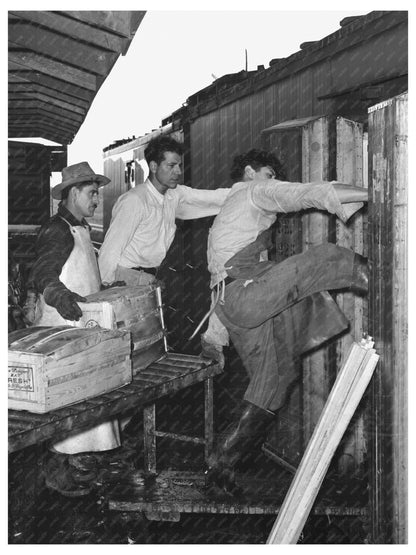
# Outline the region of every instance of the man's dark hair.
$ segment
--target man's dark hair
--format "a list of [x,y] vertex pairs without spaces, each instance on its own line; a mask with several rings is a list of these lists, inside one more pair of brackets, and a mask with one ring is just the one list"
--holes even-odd
[[183,153],[183,145],[174,139],[168,136],[164,135],[160,135],[150,141],[145,149],[144,154],[147,163],[148,165],[152,160],[158,164],[160,164],[164,159],[165,152],[173,152],[181,156]]
[[72,185],[65,188],[61,191],[61,200],[65,200],[68,198],[70,190],[74,188],[76,188],[80,191],[85,187],[89,185],[93,185],[93,184],[98,182],[92,180],[90,181],[85,182],[78,184]]
[[237,181],[242,179],[244,175],[244,171],[247,165],[249,165],[256,171],[263,167],[270,166],[274,171],[278,180],[285,180],[286,176],[281,163],[275,155],[267,151],[256,149],[252,149],[244,154],[239,155],[234,158],[230,173],[230,176],[233,181]]

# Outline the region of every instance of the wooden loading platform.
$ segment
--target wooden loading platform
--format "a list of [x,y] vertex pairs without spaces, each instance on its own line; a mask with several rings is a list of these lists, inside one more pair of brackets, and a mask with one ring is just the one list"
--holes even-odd
[[[264,477],[260,471],[254,475],[237,474],[236,481],[241,490],[241,494],[234,497],[212,493],[205,488],[205,477],[203,472],[194,472],[163,470],[156,477],[148,478],[143,472],[137,471],[124,476],[108,489],[109,509],[114,511],[143,513],[150,520],[180,521],[180,515],[187,513],[241,515],[271,515],[279,513],[284,498],[293,476],[287,472],[277,472],[274,477]],[[357,497],[349,498],[345,488],[341,490],[328,481],[312,511],[311,515],[344,516],[355,516],[365,520],[368,510],[365,504],[357,504]]]
[[71,432],[89,427],[110,417],[132,409],[142,410],[145,425],[144,436],[145,468],[149,472],[155,472],[156,464],[156,443],[155,438],[159,433],[156,429],[156,416],[155,403],[158,399],[186,388],[198,383],[204,383],[205,394],[204,423],[204,438],[191,438],[177,434],[176,439],[204,444],[206,455],[212,447],[213,439],[213,377],[221,373],[221,368],[210,360],[196,356],[172,353],[167,354],[134,376],[131,383],[118,389],[73,405],[43,414],[36,414],[26,411],[8,410],[8,418],[9,454],[29,446],[39,444],[45,441],[62,439]]

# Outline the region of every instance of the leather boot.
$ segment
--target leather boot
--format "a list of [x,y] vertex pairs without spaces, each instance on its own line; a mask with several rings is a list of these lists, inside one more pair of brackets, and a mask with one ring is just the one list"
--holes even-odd
[[368,292],[368,259],[365,257],[357,253],[354,254],[353,269],[353,275],[351,287],[351,291],[359,295],[366,295]]
[[231,424],[225,433],[225,437],[210,457],[208,463],[208,469],[206,472],[206,487],[212,490],[216,488],[228,495],[238,495],[241,491],[235,483],[234,467],[237,461],[241,460],[250,448],[256,439],[265,438],[267,431],[268,425],[276,415],[273,412],[262,409],[247,401],[243,401],[242,410],[238,419]]

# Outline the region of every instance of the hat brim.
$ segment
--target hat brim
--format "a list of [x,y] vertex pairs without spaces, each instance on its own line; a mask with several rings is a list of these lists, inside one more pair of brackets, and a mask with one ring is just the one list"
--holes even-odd
[[64,181],[52,188],[51,194],[53,199],[59,200],[61,199],[62,191],[66,188],[75,185],[81,185],[82,183],[92,181],[97,182],[99,187],[107,185],[111,180],[105,176],[98,174],[93,174],[83,177],[78,177],[70,179]]

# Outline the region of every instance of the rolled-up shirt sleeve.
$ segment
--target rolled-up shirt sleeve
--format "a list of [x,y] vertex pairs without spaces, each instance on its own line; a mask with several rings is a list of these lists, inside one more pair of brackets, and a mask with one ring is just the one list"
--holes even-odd
[[123,252],[132,239],[140,222],[140,203],[132,196],[122,196],[116,203],[113,209],[111,222],[103,243],[99,252],[98,262],[100,271],[101,279],[103,283],[109,284],[115,281],[115,273]]
[[303,183],[297,183],[281,182],[274,180],[267,180],[269,181],[259,182],[252,189],[252,193],[251,200],[255,206],[267,211],[287,213],[300,211],[313,208],[319,210],[324,210],[332,214],[336,214],[343,222],[347,221],[351,214],[346,212],[338,197],[336,191],[331,182]]
[[229,188],[219,188],[212,190],[195,189],[184,185],[178,186],[179,198],[179,202],[176,211],[175,216],[180,219],[185,220],[217,215],[229,194],[230,190]]

